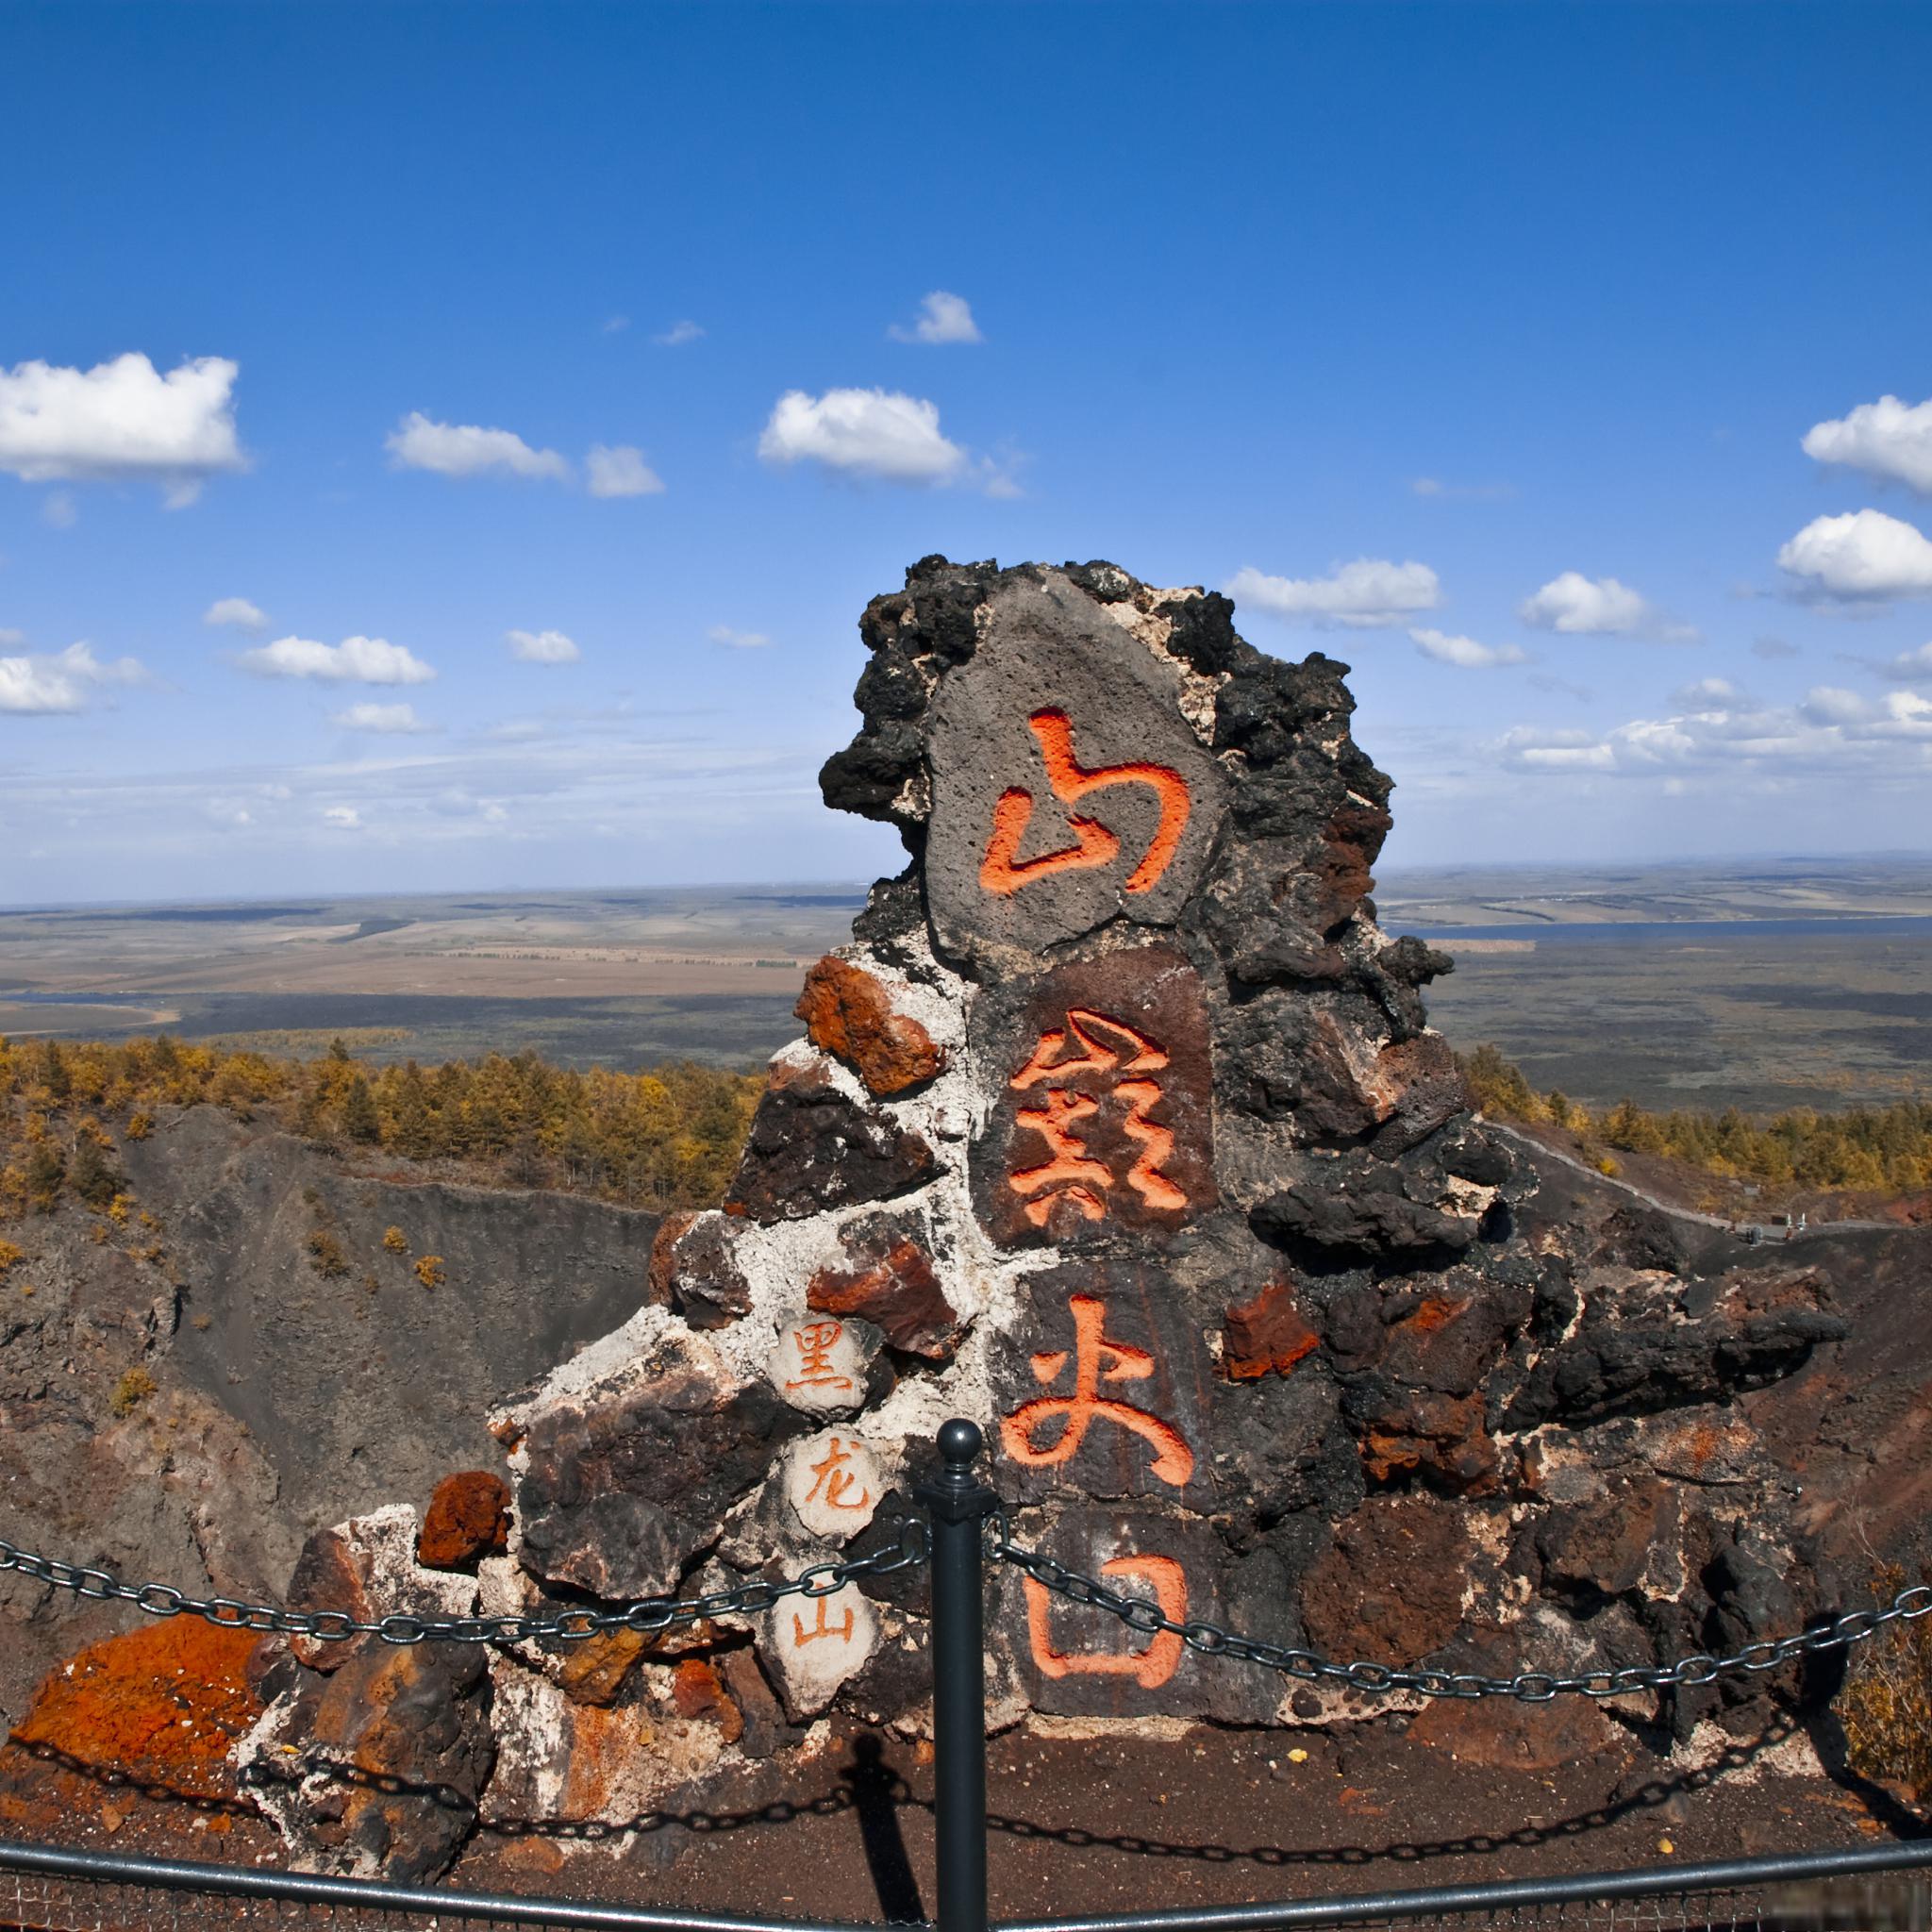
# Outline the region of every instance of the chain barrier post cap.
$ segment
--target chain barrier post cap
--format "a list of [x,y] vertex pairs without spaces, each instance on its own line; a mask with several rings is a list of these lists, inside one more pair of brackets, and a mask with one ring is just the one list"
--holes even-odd
[[977,1479],[976,1466],[984,1449],[985,1437],[979,1426],[969,1419],[955,1417],[942,1424],[935,1437],[941,1463],[937,1472],[915,1487],[915,1495],[940,1521],[954,1522],[983,1518],[1001,1507],[1001,1497]]

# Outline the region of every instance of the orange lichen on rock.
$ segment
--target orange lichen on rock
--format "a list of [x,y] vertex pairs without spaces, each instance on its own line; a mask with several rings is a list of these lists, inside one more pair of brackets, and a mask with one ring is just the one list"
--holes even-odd
[[814,1046],[852,1065],[874,1098],[899,1093],[934,1077],[944,1065],[944,1054],[918,1021],[893,1010],[889,991],[874,974],[827,954],[809,970],[795,1010]]
[[568,1648],[560,1663],[557,1681],[573,1703],[602,1707],[611,1707],[641,1658],[652,1645],[652,1640],[641,1632],[623,1628],[604,1631]]
[[678,1714],[688,1720],[705,1720],[716,1724],[724,1743],[736,1743],[743,1733],[743,1717],[713,1665],[703,1657],[690,1657],[677,1664],[673,1680],[673,1703]]
[[223,1628],[185,1616],[99,1641],[54,1671],[41,1686],[26,1715],[10,1736],[14,1744],[91,1769],[121,1773],[137,1782],[162,1785],[186,1795],[219,1799],[235,1796],[237,1788],[226,1760],[232,1744],[261,1714],[262,1706],[248,1684],[248,1662],[261,1640],[260,1632]]
[[1223,1372],[1232,1380],[1255,1380],[1271,1373],[1285,1375],[1319,1346],[1320,1337],[1300,1312],[1291,1282],[1279,1280],[1268,1285],[1251,1301],[1227,1309],[1224,1319]]
[[962,1329],[958,1314],[947,1300],[926,1250],[913,1238],[897,1239],[872,1266],[851,1269],[824,1268],[815,1273],[808,1286],[807,1306],[810,1311],[863,1319],[879,1327],[891,1346],[940,1361],[950,1357]]
[[1437,1333],[1471,1306],[1471,1297],[1430,1296],[1424,1299],[1415,1310],[1397,1324],[1414,1334],[1424,1335]]
[[1411,1391],[1399,1395],[1373,1418],[1360,1442],[1363,1466],[1373,1482],[1385,1484],[1420,1474],[1455,1494],[1487,1493],[1495,1488],[1501,1458],[1485,1426],[1484,1402],[1479,1392],[1457,1398],[1430,1391]]
[[466,1471],[444,1477],[436,1488],[419,1537],[417,1558],[426,1568],[452,1570],[469,1568],[485,1556],[499,1553],[506,1549],[509,1519],[509,1491],[500,1477],[487,1471]]

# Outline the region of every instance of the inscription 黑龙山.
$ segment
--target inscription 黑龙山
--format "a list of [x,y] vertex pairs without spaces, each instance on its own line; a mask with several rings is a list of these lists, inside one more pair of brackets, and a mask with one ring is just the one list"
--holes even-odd
[[872,1604],[855,1584],[848,1583],[825,1595],[801,1599],[793,1595],[783,1600],[757,1625],[758,1652],[794,1721],[819,1713],[830,1704],[840,1687],[862,1668],[880,1643],[880,1624]]
[[933,702],[930,742],[932,796],[924,877],[935,933],[945,950],[989,960],[1012,948],[1036,956],[1119,917],[1156,926],[1172,924],[1200,883],[1224,808],[1225,780],[1184,717],[1181,669],[1154,652],[1079,592],[1051,583],[1006,585],[983,608],[983,634],[972,660],[950,674]]
[[974,1198],[983,1225],[1006,1246],[1058,1244],[1116,1231],[1168,1231],[1186,1225],[1219,1204],[1212,1165],[1212,1091],[1208,1024],[1198,974],[1176,951],[1157,944],[1068,964],[1018,990],[989,990],[974,1020],[979,1062],[1006,1074],[987,1124],[971,1155]]

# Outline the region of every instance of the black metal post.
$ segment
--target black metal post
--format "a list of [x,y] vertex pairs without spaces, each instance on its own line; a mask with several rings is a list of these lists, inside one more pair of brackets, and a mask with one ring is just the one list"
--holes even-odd
[[935,1748],[937,1923],[941,1932],[987,1932],[987,1853],[982,1549],[983,1522],[999,1507],[999,1497],[977,1480],[975,1466],[983,1448],[982,1431],[971,1421],[956,1418],[942,1424],[937,1437],[941,1467],[915,1491],[927,1511],[930,1541]]

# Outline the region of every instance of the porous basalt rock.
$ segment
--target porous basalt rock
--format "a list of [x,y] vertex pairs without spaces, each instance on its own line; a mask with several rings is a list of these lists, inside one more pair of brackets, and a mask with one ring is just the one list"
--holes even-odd
[[803,1421],[759,1374],[741,1374],[698,1338],[665,1325],[654,1346],[614,1381],[558,1397],[531,1410],[518,1456],[517,1510],[521,1530],[520,1561],[535,1576],[616,1599],[634,1598],[670,1591],[691,1557],[716,1539],[716,1524],[729,1507],[761,1479],[773,1456]]
[[[299,1552],[284,1598],[293,1610],[343,1612],[358,1622],[374,1622],[391,1614],[441,1616],[461,1614],[475,1591],[463,1579],[423,1565],[418,1555],[423,1538],[414,1510],[405,1506],[392,1506],[310,1535]],[[326,1674],[378,1641],[368,1635],[348,1639],[291,1636],[289,1648],[302,1664]]]
[[1248,1302],[1228,1309],[1224,1322],[1222,1363],[1224,1373],[1234,1380],[1250,1380],[1270,1374],[1285,1375],[1321,1344],[1321,1333],[1303,1317],[1291,1281],[1277,1279]]
[[307,1674],[297,1688],[273,1707],[250,1737],[257,1774],[250,1782],[263,1808],[304,1847],[317,1870],[418,1885],[443,1873],[473,1828],[497,1750],[489,1722],[490,1680],[487,1655],[475,1644],[429,1644],[364,1650],[326,1678]]
[[933,1152],[921,1136],[841,1091],[822,1064],[780,1064],[756,1112],[742,1162],[726,1193],[726,1208],[761,1222],[806,1217],[830,1208],[888,1198],[923,1186],[938,1170]]
[[653,1243],[648,1278],[652,1300],[668,1306],[695,1329],[723,1328],[751,1310],[751,1288],[735,1257],[735,1239],[732,1223],[724,1217],[682,1212],[667,1216]]
[[951,1357],[962,1332],[959,1317],[946,1296],[935,1269],[923,1224],[880,1215],[841,1229],[841,1261],[816,1270],[807,1289],[807,1306],[810,1311],[862,1319],[879,1329],[888,1345],[938,1362]]

